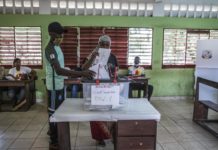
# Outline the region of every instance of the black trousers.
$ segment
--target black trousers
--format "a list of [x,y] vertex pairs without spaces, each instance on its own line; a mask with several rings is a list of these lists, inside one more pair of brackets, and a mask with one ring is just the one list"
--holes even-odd
[[150,102],[151,95],[152,97],[153,90],[153,86],[149,84],[148,87],[148,99]]
[[[64,100],[64,91],[63,89],[61,90],[48,90],[48,110],[49,117],[50,119],[50,115],[51,117],[55,111],[61,104]],[[50,143],[52,144],[56,144],[58,143],[58,139],[57,124],[55,122],[51,122],[49,121],[50,138]]]
[[[135,83],[133,87],[133,85],[132,86],[130,82],[129,91],[129,98],[133,98],[132,91],[133,90],[144,90],[144,84],[138,83],[138,85],[135,85]],[[151,97],[153,92],[153,86],[149,84],[148,84],[147,88],[148,87],[147,91],[149,92],[146,94],[145,92],[142,97],[145,97],[147,94],[147,97],[149,101]],[[137,97],[139,98],[140,94],[139,96],[139,93]]]

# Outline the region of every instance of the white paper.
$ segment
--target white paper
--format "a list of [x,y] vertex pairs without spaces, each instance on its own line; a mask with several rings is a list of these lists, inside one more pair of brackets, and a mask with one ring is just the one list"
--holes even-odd
[[100,64],[95,64],[97,65],[94,65],[88,69],[94,71],[96,74],[94,78],[95,79],[110,79],[110,78],[109,74],[105,68],[106,67]]
[[111,52],[111,49],[99,48],[98,53],[99,53],[98,62],[100,64],[104,66],[105,64],[106,66]]
[[196,63],[196,67],[213,68],[218,68],[218,40],[216,39],[212,39],[208,40],[200,40],[197,42],[197,46]]
[[91,88],[91,104],[94,105],[112,105],[112,107],[120,106],[119,105],[119,93],[120,87],[117,85],[92,85]]

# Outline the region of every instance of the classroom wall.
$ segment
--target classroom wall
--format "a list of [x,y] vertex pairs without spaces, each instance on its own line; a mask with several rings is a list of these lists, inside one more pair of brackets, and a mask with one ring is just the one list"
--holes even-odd
[[[153,28],[153,41],[152,70],[146,70],[146,75],[151,78],[149,82],[154,86],[154,96],[192,96],[194,91],[193,92],[194,76],[194,69],[189,68],[167,69],[162,69],[162,62],[163,40],[163,28],[179,28],[202,29],[218,29],[218,19],[196,19],[188,18],[148,17],[138,17],[100,16],[68,16],[46,15],[0,15],[0,26],[40,26],[42,31],[42,53],[49,39],[47,32],[47,26],[50,22],[55,21],[59,21],[62,25],[67,26],[85,26],[126,27],[149,27]],[[45,77],[45,69],[41,69],[37,70],[39,78],[37,82],[37,87],[38,91],[43,93],[45,90],[43,83],[40,79]],[[120,73],[124,73],[126,71],[121,69]]]

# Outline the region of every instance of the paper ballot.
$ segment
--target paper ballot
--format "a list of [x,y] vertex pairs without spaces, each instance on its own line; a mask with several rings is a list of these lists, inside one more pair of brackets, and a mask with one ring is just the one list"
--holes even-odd
[[88,69],[94,71],[96,74],[94,78],[94,79],[98,79],[96,78],[101,79],[110,79],[110,77],[108,73],[105,68],[106,67],[99,64],[95,64],[97,65],[94,65]]
[[98,52],[99,54],[100,55],[96,57],[94,65],[89,68],[89,70],[91,70],[95,72],[96,74],[94,78],[97,79],[97,78],[100,79],[110,79],[110,77],[107,71],[105,66],[106,66],[110,55],[111,49],[99,48]]
[[108,60],[111,52],[111,49],[99,48],[98,53],[99,53],[98,62],[99,64],[103,65],[107,65]]

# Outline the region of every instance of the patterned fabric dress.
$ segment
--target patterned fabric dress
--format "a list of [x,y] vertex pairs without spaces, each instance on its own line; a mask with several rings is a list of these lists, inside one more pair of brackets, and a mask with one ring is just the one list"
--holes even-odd
[[94,121],[90,122],[90,123],[92,138],[98,141],[104,140],[105,139],[109,139],[111,138],[111,134],[108,125],[107,127],[107,122]]
[[[92,138],[98,141],[101,141],[106,139],[110,139],[112,137],[111,135],[111,131],[110,133],[111,128],[109,124],[110,123],[99,121],[94,121],[90,122],[90,123]],[[115,68],[118,67],[118,62],[115,55],[111,54],[108,60],[107,66],[109,71],[109,76],[112,77],[113,77],[113,73],[115,72]]]

